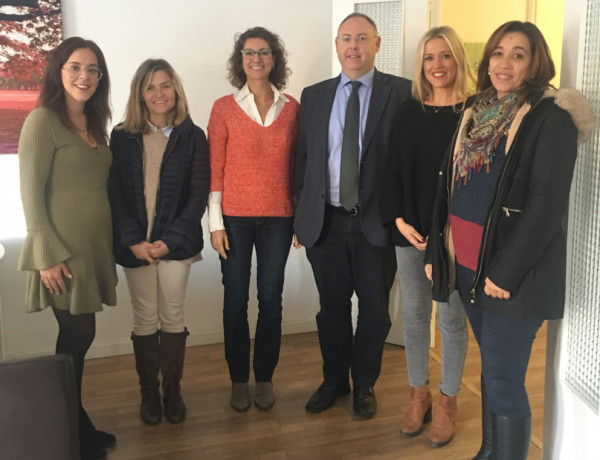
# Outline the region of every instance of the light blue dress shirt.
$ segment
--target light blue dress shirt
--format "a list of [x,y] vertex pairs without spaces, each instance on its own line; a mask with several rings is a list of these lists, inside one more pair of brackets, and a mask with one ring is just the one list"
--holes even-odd
[[[340,166],[341,160],[341,153],[347,103],[352,87],[350,83],[352,80],[342,72],[341,77],[336,92],[331,112],[329,124],[328,151],[328,165],[327,202],[334,206],[340,206],[339,199]],[[362,156],[362,144],[372,90],[373,85],[374,69],[371,70],[357,79],[362,83],[358,90],[360,109],[360,119],[359,140],[360,158]],[[359,169],[360,167],[360,159],[359,157]]]

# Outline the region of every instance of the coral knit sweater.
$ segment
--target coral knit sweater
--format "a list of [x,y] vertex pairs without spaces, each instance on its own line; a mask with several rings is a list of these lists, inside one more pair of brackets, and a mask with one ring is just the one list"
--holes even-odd
[[220,98],[214,103],[208,126],[208,137],[210,149],[211,177],[211,192],[222,192],[222,210],[224,215],[235,216],[258,216],[289,217],[293,215],[292,198],[294,152],[297,132],[298,101],[286,94],[289,100],[273,123],[267,127],[262,126],[251,119],[242,109],[231,95]]

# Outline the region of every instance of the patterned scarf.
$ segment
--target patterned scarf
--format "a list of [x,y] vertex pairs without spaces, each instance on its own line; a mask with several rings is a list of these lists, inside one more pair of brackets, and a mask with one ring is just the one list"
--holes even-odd
[[518,106],[518,94],[513,92],[498,100],[495,87],[491,87],[483,92],[477,103],[473,106],[471,117],[467,122],[461,134],[460,143],[460,149],[455,159],[455,170],[454,179],[460,184],[460,178],[465,186],[474,168],[477,173],[486,165],[486,172],[490,172],[490,165],[493,160],[495,150],[503,134],[507,134],[508,129],[517,112]]

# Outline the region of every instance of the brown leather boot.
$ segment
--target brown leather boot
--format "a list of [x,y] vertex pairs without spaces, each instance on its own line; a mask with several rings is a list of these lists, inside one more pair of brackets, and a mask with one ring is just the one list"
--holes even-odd
[[432,395],[427,384],[421,387],[411,387],[410,400],[409,406],[402,422],[400,432],[403,437],[411,438],[416,436],[424,430],[424,424],[431,422],[432,402]]
[[133,342],[137,374],[138,373],[142,399],[140,410],[141,419],[148,425],[155,425],[161,421],[162,413],[158,375],[160,370],[159,331],[151,335],[139,336],[132,333],[130,338]]
[[457,396],[447,396],[440,391],[440,394],[437,407],[434,415],[432,424],[429,433],[429,443],[432,448],[437,448],[445,446],[452,440],[457,414]]
[[162,384],[163,394],[164,412],[166,417],[169,422],[174,424],[182,422],[186,417],[186,407],[181,396],[180,383],[183,373],[186,340],[189,333],[187,329],[180,333],[168,333],[160,330],[160,361],[163,378]]

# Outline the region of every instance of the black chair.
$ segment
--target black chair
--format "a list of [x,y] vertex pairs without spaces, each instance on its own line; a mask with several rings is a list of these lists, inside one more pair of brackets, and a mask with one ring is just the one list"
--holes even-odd
[[0,460],[79,460],[78,418],[75,374],[72,358],[66,355],[55,355],[21,360],[0,361]]

